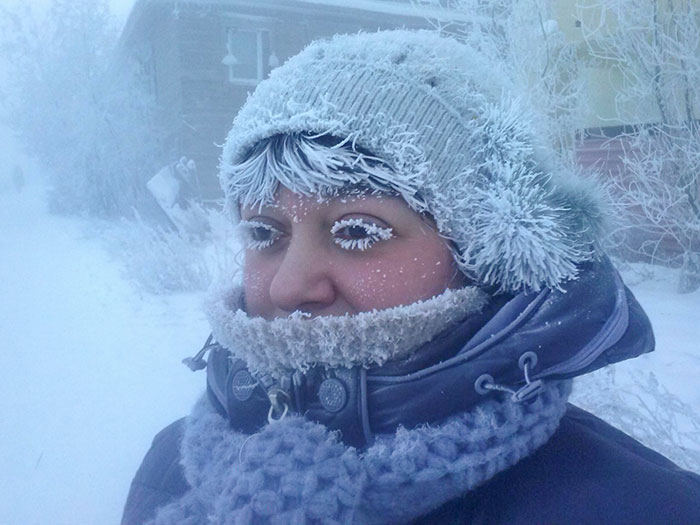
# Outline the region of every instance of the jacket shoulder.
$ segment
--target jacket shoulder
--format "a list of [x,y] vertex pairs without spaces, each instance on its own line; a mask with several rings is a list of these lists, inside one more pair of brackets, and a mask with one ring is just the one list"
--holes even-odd
[[431,515],[441,523],[488,523],[609,524],[638,523],[666,525],[675,524],[700,523],[700,476],[682,469],[661,455],[650,449],[591,414],[574,406],[570,406],[553,438],[536,452],[510,469],[499,474],[480,488],[460,499],[449,503]]
[[125,506],[122,518],[121,525],[139,525],[154,517],[157,509],[185,493],[189,489],[180,462],[180,446],[184,430],[184,418],[169,425],[156,435],[132,482]]

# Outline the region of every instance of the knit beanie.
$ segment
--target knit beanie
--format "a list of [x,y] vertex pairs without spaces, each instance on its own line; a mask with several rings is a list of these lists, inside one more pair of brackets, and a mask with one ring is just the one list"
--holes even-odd
[[[263,204],[273,196],[279,182],[274,172],[255,177],[241,176],[236,167],[258,141],[279,134],[303,133],[314,136],[331,135],[381,158],[392,169],[384,175],[367,175],[362,184],[399,193],[413,210],[432,216],[440,233],[453,243],[457,266],[476,282],[510,292],[556,288],[576,275],[581,262],[595,257],[601,224],[600,197],[594,184],[568,170],[557,169],[553,153],[537,142],[532,113],[498,67],[465,44],[431,31],[399,30],[336,36],[329,40],[314,42],[273,72],[257,88],[239,112],[225,143],[220,164],[220,179],[230,210],[234,211],[241,205]],[[307,195],[358,181],[342,171],[331,176],[319,174],[284,182],[291,191]]]

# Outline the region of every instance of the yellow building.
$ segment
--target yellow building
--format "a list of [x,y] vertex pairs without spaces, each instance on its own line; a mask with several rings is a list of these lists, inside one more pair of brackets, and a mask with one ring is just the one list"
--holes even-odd
[[[603,52],[599,37],[621,31],[619,21],[611,10],[600,6],[608,6],[612,3],[605,0],[557,0],[551,2],[553,13],[559,28],[569,42],[578,44],[580,55],[587,65],[585,72],[587,83],[590,106],[590,113],[586,121],[586,128],[604,128],[659,121],[661,117],[656,99],[652,94],[626,102],[619,97],[621,90],[628,87],[621,71],[612,60],[600,59],[596,56]],[[700,0],[673,0],[666,2],[655,0],[629,2],[645,22],[651,24],[656,20],[661,31],[669,35],[674,32],[672,16],[679,16],[681,21],[694,9],[695,25],[700,27]],[[650,30],[646,32],[650,41],[655,37]],[[695,51],[697,60],[700,60],[700,46]],[[634,17],[636,13],[628,12],[624,16]],[[670,58],[676,66],[680,65],[676,59]]]

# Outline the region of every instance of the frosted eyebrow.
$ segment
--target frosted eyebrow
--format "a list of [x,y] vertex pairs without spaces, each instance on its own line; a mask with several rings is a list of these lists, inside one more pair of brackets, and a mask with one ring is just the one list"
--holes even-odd
[[339,198],[365,196],[382,197],[399,197],[398,193],[388,190],[381,190],[364,185],[345,185],[337,188],[324,188],[322,192],[318,194],[321,199]]

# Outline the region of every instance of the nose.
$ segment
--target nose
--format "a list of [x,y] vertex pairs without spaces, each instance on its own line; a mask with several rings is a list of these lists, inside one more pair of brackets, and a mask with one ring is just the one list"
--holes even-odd
[[332,278],[332,264],[323,253],[303,238],[297,238],[293,237],[286,249],[274,276],[271,281],[269,292],[270,299],[275,308],[290,313],[297,310],[315,315],[322,314],[324,309],[328,309],[336,301],[336,291]]

